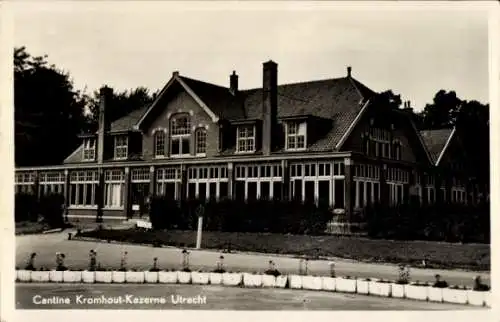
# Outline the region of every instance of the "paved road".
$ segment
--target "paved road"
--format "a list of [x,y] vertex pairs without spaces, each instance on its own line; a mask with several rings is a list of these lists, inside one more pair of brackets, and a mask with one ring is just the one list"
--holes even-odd
[[[144,309],[235,310],[481,310],[481,308],[397,299],[392,299],[336,293],[280,289],[249,289],[232,287],[185,285],[145,285],[101,284],[16,284],[16,309]],[[121,300],[122,304],[90,304],[93,298],[102,301],[103,297],[117,302]],[[41,303],[48,300],[53,300],[54,296],[60,301],[67,298],[69,304],[50,305]],[[194,298],[194,302],[181,304],[177,296],[184,298]],[[151,303],[157,304],[146,304],[145,298],[149,298]]]
[[[56,233],[56,234],[16,236],[16,266],[24,268],[30,252],[37,252],[38,256],[35,265],[50,268],[55,267],[55,252],[63,252],[66,256],[66,265],[74,269],[79,268],[84,269],[88,267],[88,254],[90,249],[96,250],[98,254],[98,261],[105,267],[119,268],[122,251],[128,251],[127,269],[151,269],[154,257],[158,257],[160,269],[179,269],[181,264],[181,249],[175,248],[154,248],[150,246],[126,245],[83,241],[67,240],[67,233]],[[274,256],[262,254],[251,254],[234,253],[230,254],[223,254],[225,269],[230,271],[262,272],[267,269],[269,260],[273,260],[276,264],[277,269],[284,273],[297,273],[299,269],[299,260],[295,258]],[[338,276],[374,277],[394,280],[398,278],[397,265],[374,263],[365,263],[341,259],[336,259],[336,272]],[[434,274],[440,274],[449,284],[472,285],[472,278],[479,273],[476,272],[411,268],[411,277],[412,281],[434,281]],[[216,262],[221,254],[215,251],[201,250],[192,250],[190,256],[190,269],[196,269],[211,270],[215,269]],[[316,275],[329,275],[329,261],[318,260],[309,262],[309,273]],[[484,282],[489,284],[490,274],[481,273]]]

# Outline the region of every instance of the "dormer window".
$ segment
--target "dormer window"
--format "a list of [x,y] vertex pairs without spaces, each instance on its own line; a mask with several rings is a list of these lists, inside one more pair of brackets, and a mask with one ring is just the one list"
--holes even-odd
[[155,132],[154,137],[154,154],[156,158],[161,158],[165,156],[165,151],[166,135],[164,131],[163,130],[159,130]]
[[286,149],[290,151],[305,150],[306,146],[307,128],[306,122],[288,122],[286,125]]
[[251,152],[255,152],[255,126],[253,125],[246,125],[244,126],[239,126],[237,130],[237,152],[240,153]]
[[95,159],[95,141],[97,141],[93,138],[86,138],[85,140],[84,138],[83,151],[83,160],[86,161],[94,161]]
[[172,157],[186,156],[190,154],[191,125],[190,115],[186,114],[179,114],[172,117],[170,124],[171,133],[170,138],[170,153]]
[[124,135],[120,136],[115,136],[114,141],[114,158],[117,159],[126,159],[128,155],[128,137]]

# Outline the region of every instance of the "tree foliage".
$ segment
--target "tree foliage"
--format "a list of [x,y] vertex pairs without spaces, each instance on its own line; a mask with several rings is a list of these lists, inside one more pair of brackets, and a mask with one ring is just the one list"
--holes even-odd
[[27,52],[25,47],[21,47],[14,50],[14,94],[15,146],[15,161],[17,166],[59,164],[79,143],[78,134],[87,124],[84,114],[85,100],[82,94],[73,88],[73,84],[68,74],[49,64],[44,56],[33,57]]
[[[145,87],[138,87],[136,88],[119,92],[113,91],[113,94],[109,101],[109,103],[106,107],[106,113],[109,121],[114,121],[136,110],[146,106],[153,102],[154,98],[156,97],[156,93],[151,94],[149,90]],[[90,122],[92,130],[97,130],[98,122],[99,100],[99,92],[97,89],[89,99]]]

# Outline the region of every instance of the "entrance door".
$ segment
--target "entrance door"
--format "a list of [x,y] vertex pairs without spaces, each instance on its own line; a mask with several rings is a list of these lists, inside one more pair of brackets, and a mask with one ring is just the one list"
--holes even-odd
[[132,216],[138,216],[142,217],[143,215],[147,215],[146,202],[147,198],[149,194],[149,183],[132,183],[131,186],[132,193],[131,197],[132,201]]

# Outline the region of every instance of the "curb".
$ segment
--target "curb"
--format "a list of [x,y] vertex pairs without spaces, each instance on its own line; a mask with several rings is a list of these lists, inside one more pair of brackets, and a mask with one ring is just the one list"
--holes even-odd
[[260,288],[282,288],[345,293],[391,298],[399,298],[442,303],[457,304],[491,308],[491,291],[483,292],[466,289],[442,288],[436,288],[427,285],[409,284],[398,284],[388,281],[360,279],[340,277],[328,277],[301,275],[284,275],[276,277],[267,274],[233,273],[192,272],[172,271],[161,271],[157,272],[143,271],[54,271],[38,271],[16,270],[16,283],[78,283],[123,284],[127,283],[134,284],[180,284],[221,285],[231,287]]

